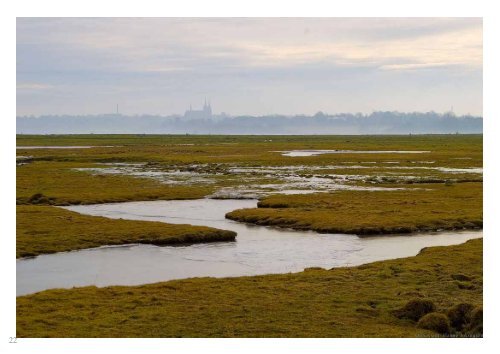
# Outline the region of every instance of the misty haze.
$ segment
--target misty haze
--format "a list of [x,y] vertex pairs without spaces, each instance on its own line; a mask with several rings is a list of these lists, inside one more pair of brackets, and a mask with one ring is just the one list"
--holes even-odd
[[291,116],[273,115],[257,117],[247,116],[230,117],[226,114],[215,115],[201,110],[197,111],[190,109],[184,115],[160,116],[143,115],[135,116],[129,116],[117,114],[110,114],[86,116],[61,116],[17,117],[17,134],[90,134],[94,133],[123,134],[130,133],[149,134],[260,134],[291,134],[295,135],[308,134],[417,134],[482,133],[483,122],[481,117],[464,116],[457,117],[453,113],[439,114],[433,112],[423,113],[375,112],[369,115],[357,114],[342,114],[330,115],[319,112],[313,116]]

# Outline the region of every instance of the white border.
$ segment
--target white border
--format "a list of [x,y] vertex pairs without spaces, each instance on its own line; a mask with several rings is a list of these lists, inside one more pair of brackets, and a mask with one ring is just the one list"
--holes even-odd
[[[0,23],[2,40],[1,71],[1,119],[3,131],[1,155],[6,172],[2,173],[2,219],[4,226],[0,259],[4,285],[0,290],[1,302],[0,352],[5,353],[15,352],[24,353],[88,353],[93,350],[126,353],[172,351],[215,353],[254,353],[258,351],[297,353],[357,353],[361,352],[380,353],[420,353],[425,352],[458,353],[484,352],[499,346],[497,333],[500,314],[498,303],[499,294],[496,271],[500,241],[498,215],[496,208],[498,189],[493,183],[500,180],[497,154],[500,150],[498,140],[500,113],[499,107],[500,93],[498,67],[500,61],[498,39],[500,18],[495,9],[493,1],[443,1],[429,0],[409,1],[380,0],[326,2],[311,0],[306,2],[258,0],[243,2],[223,0],[201,1],[184,0],[178,3],[124,0],[115,2],[98,0],[76,1],[48,0],[18,1],[14,4],[3,3]],[[485,277],[484,305],[485,309],[485,339],[318,339],[314,340],[294,339],[276,340],[214,339],[127,339],[113,340],[91,339],[46,340],[40,339],[22,339],[16,344],[7,344],[9,336],[15,335],[15,211],[13,207],[15,196],[15,167],[13,162],[15,140],[16,92],[15,47],[16,17],[43,16],[246,16],[309,16],[328,17],[345,16],[423,17],[438,16],[469,17],[484,17],[484,154],[485,160],[484,219],[485,251],[484,255]]]

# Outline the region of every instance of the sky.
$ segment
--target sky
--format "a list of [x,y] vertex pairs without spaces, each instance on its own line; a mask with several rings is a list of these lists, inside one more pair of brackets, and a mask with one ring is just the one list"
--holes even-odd
[[482,19],[478,18],[17,18],[17,115],[67,114],[72,115],[114,113],[118,103],[121,114],[182,114],[190,105],[200,109],[205,98],[210,100],[214,113],[224,112],[231,115],[314,114],[319,111],[332,114],[380,111],[423,112],[445,112],[451,109],[457,114],[482,115]]

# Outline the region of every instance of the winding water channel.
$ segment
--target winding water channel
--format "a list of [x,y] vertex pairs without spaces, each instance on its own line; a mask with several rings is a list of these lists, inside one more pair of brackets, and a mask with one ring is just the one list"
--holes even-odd
[[200,200],[134,202],[64,207],[83,214],[137,220],[146,220],[180,224],[201,225],[236,231],[238,235],[235,242],[226,242],[178,246],[129,245],[105,247],[46,255],[17,261],[17,296],[52,288],[67,288],[90,285],[102,286],[115,285],[136,285],[176,279],[196,277],[223,277],[296,272],[308,267],[320,267],[327,268],[356,265],[375,261],[416,255],[423,247],[458,244],[470,239],[482,237],[482,231],[445,232],[410,235],[361,238],[353,235],[315,233],[248,225],[225,219],[225,214],[236,209],[256,207],[257,200],[226,200],[202,199]]

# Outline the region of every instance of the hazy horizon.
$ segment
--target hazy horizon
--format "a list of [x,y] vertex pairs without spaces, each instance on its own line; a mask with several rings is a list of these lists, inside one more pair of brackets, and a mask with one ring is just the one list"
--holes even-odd
[[332,115],[347,112],[368,114],[375,111],[426,112],[446,112],[452,109],[458,115],[482,116],[482,19],[478,18],[17,18],[17,115],[99,115],[116,112],[116,104],[123,115],[182,115],[190,105],[197,109],[201,107],[205,98],[210,99],[215,114],[225,112],[233,116],[298,115],[314,115],[318,110]]
[[[430,111],[407,111],[409,112],[384,110],[368,112],[369,113],[357,112],[342,112],[332,113],[317,110],[314,114],[305,114],[301,113],[293,114],[285,114],[277,113],[271,114],[253,115],[247,114],[235,115],[228,112],[213,112],[213,118],[220,117],[229,118],[250,117],[255,118],[278,117],[305,117],[312,118],[318,115],[322,115],[332,117],[346,115],[369,117],[371,115],[379,113],[393,113],[405,115],[414,114],[433,114],[441,116],[445,116],[449,115],[458,119],[465,118],[483,119],[483,115],[468,114],[458,114],[451,110],[447,110],[442,112]],[[98,117],[111,116],[136,117],[143,117],[174,118],[182,118],[188,109],[182,112],[166,114],[138,113],[129,113],[117,112],[115,106],[115,112],[104,112],[88,114],[67,114],[63,113],[59,114],[49,114],[29,115],[17,115],[16,118],[29,118],[58,117]],[[192,109],[199,109],[200,107],[193,106]]]
[[411,134],[440,133],[444,134],[455,133],[482,133],[483,119],[479,117],[462,116],[458,117],[452,114],[438,114],[434,112],[422,113],[374,112],[370,115],[350,114],[343,114],[331,115],[319,114],[312,116],[286,116],[272,115],[256,117],[252,116],[243,116],[231,117],[216,115],[212,115],[208,112],[198,111],[186,115],[168,116],[154,116],[150,115],[132,116],[114,114],[82,116],[44,116],[36,118],[28,117],[17,117],[16,133],[31,134],[101,134],[208,134],[248,134],[265,135],[269,134],[278,135],[305,135],[328,134],[340,135],[363,134]]

